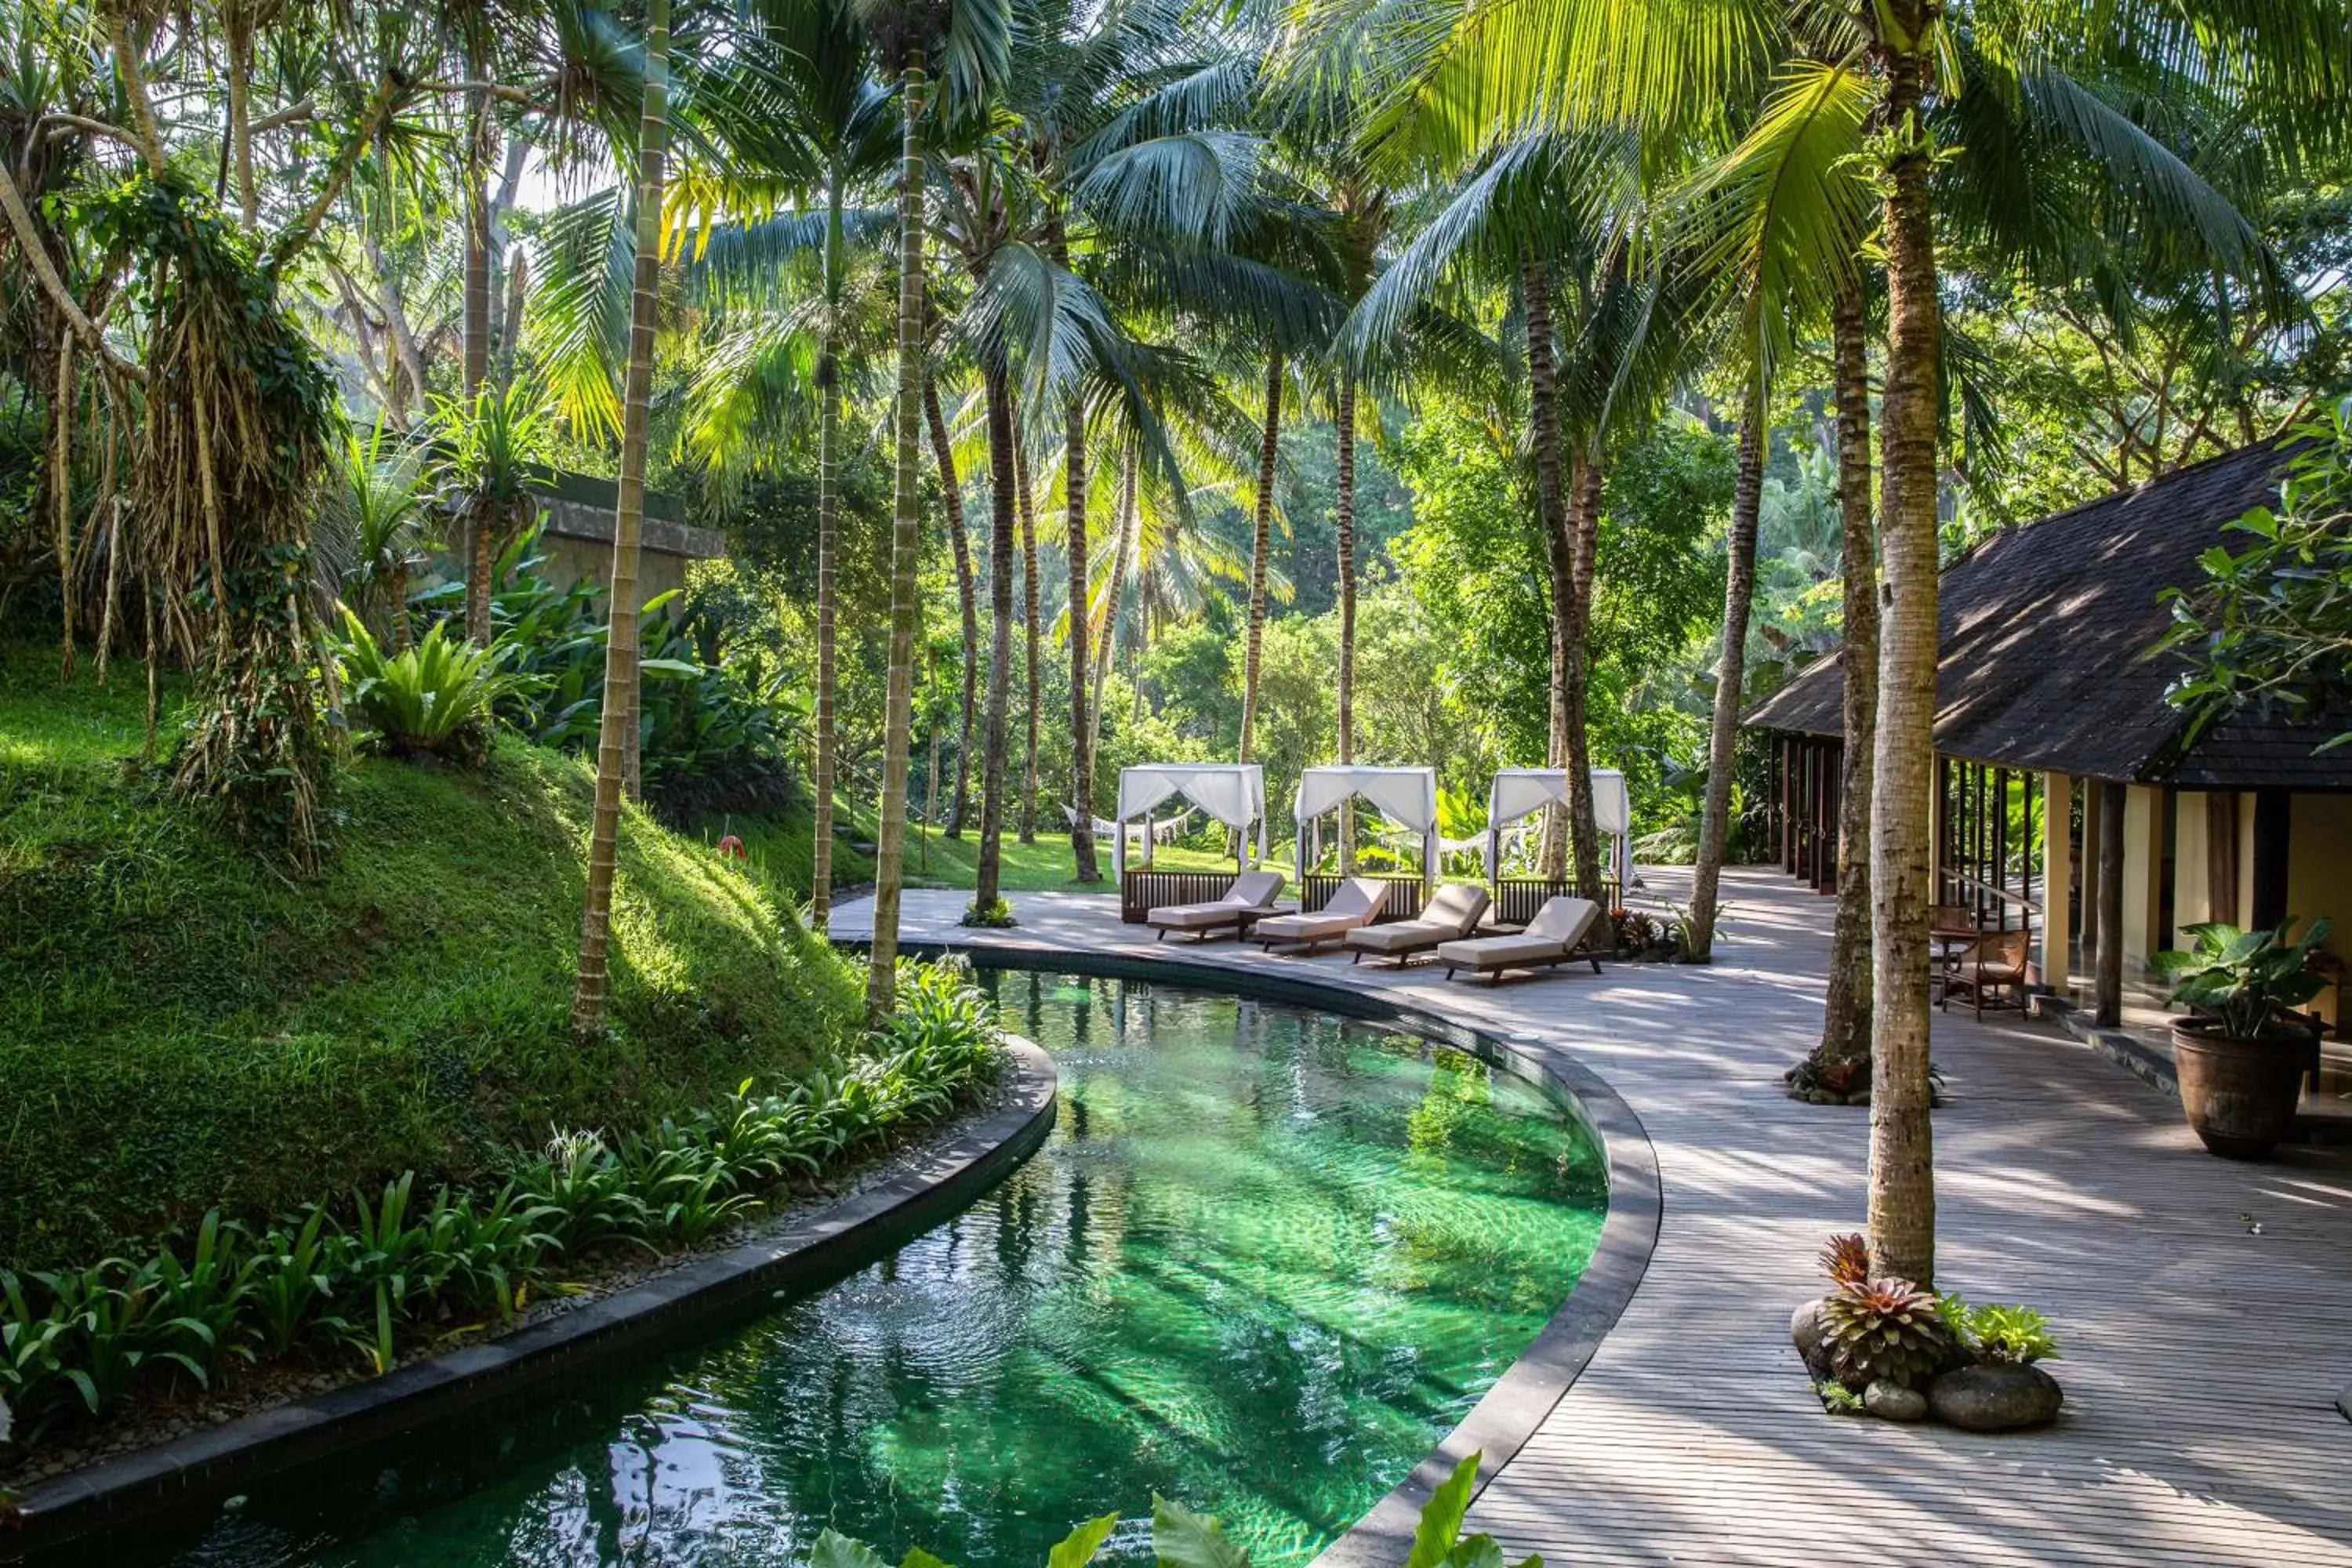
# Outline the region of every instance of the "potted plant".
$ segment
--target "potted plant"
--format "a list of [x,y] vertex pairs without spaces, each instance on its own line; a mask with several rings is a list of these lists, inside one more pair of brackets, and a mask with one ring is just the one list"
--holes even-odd
[[2153,954],[2150,967],[2172,980],[2171,1000],[2191,1008],[2192,1016],[2174,1023],[2172,1030],[2179,1091],[2187,1119],[2210,1152],[2227,1159],[2262,1159],[2291,1131],[2304,1076],[2313,1061],[2316,1033],[2305,1025],[2281,1016],[2315,997],[2325,981],[2308,969],[2309,957],[2329,933],[2330,921],[2317,919],[2297,938],[2289,937],[2296,920],[2291,916],[2273,930],[2243,931],[2224,922],[2204,922],[2184,928],[2194,947]]

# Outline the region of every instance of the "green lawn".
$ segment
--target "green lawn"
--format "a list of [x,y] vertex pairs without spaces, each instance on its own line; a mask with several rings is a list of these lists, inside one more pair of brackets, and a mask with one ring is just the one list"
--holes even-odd
[[[138,765],[144,710],[141,671],[126,665],[102,692],[88,674],[61,690],[53,650],[16,643],[0,648],[0,1255],[25,1268],[100,1254],[120,1236],[177,1223],[212,1205],[259,1215],[416,1168],[422,1181],[478,1175],[495,1150],[571,1128],[622,1128],[716,1103],[748,1075],[798,1072],[858,1026],[854,969],[803,931],[779,890],[631,810],[623,835],[608,1034],[585,1048],[568,1031],[592,779],[585,763],[504,738],[486,776],[362,757],[345,769],[329,805],[335,847],[315,876],[281,877],[163,798],[156,772]],[[168,702],[163,746],[177,733]]]
[[[755,817],[737,816],[715,819],[701,827],[702,837],[712,842],[730,831],[743,840],[753,873],[786,890],[793,900],[805,900],[813,856],[813,812],[804,801],[797,800],[781,812]],[[950,840],[936,828],[914,824],[902,858],[908,887],[970,889],[976,885],[977,829]],[[1071,847],[1066,837],[1041,837],[1026,846],[1009,835],[1003,841],[1001,880],[1005,891],[1088,889],[1073,878]],[[872,883],[874,826],[870,810],[853,809],[844,803],[845,815],[837,820],[834,878],[836,889],[861,889]],[[1156,852],[1156,867],[1165,869],[1231,870],[1232,858],[1208,851],[1165,846]],[[1090,890],[1108,892],[1112,889],[1109,846],[1097,843],[1100,879]]]

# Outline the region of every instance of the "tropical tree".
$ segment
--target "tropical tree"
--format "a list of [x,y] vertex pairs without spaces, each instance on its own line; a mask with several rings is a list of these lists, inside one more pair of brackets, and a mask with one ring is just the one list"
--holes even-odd
[[668,129],[667,89],[671,0],[648,0],[643,62],[643,105],[636,150],[635,242],[628,355],[623,397],[621,458],[615,506],[609,625],[582,934],[570,1023],[576,1036],[589,1037],[601,1028],[608,984],[611,911],[615,882],[626,731],[635,729],[634,686],[638,678],[637,574],[644,510]]

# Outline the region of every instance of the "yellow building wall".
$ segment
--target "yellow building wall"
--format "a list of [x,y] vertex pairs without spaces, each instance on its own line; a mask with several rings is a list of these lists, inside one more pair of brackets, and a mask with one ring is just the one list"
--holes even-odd
[[[2352,956],[2352,795],[2296,794],[2291,800],[2287,913],[2305,921],[2321,917],[2329,918],[2335,928],[2324,947],[2340,960]],[[2338,1021],[2339,995],[2333,989],[2317,998],[2312,1005],[2332,1021]]]
[[2169,935],[2159,925],[2164,796],[2161,788],[2134,785],[2126,789],[2124,879],[2122,904],[2123,943],[2126,968],[2145,968],[2147,954],[2161,948]]
[[2175,867],[2175,893],[2170,945],[2178,948],[2186,944],[2180,931],[2187,926],[2213,919],[2213,897],[2210,885],[2208,797],[2203,792],[2181,792],[2177,796],[2174,850]]

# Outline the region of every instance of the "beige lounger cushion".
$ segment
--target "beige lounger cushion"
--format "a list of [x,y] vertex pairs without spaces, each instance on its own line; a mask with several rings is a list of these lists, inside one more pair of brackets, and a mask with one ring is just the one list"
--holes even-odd
[[1206,930],[1236,923],[1244,911],[1270,906],[1284,886],[1285,876],[1279,871],[1253,870],[1237,877],[1223,898],[1207,902],[1156,908],[1147,911],[1146,922],[1152,927],[1181,931]]
[[1147,912],[1147,923],[1154,927],[1181,931],[1209,929],[1236,923],[1247,907],[1226,899],[1212,902],[1156,908]]
[[1521,934],[1444,942],[1437,949],[1437,959],[1446,964],[1473,969],[1495,969],[1552,962],[1563,957],[1581,942],[1599,912],[1597,905],[1589,900],[1566,897],[1549,898]]
[[1483,915],[1489,901],[1485,890],[1466,884],[1450,884],[1439,889],[1417,919],[1355,929],[1346,933],[1346,945],[1351,949],[1386,955],[1422,952],[1447,941],[1466,937]]
[[1320,911],[1271,917],[1258,921],[1249,932],[1250,938],[1270,943],[1310,943],[1332,940],[1371,922],[1384,906],[1389,891],[1389,884],[1360,878],[1347,880]]

